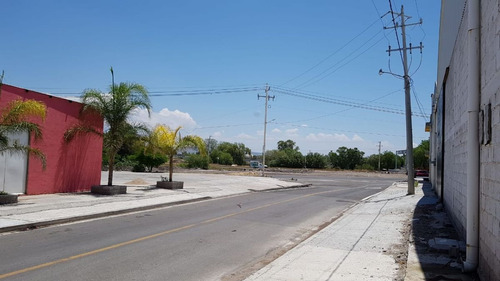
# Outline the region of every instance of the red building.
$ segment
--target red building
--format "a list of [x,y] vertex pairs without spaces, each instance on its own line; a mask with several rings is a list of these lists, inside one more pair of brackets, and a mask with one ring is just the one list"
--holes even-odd
[[26,140],[32,147],[40,149],[45,155],[47,160],[46,170],[43,169],[40,161],[34,157],[30,157],[8,153],[0,154],[0,189],[10,193],[29,194],[38,194],[89,191],[92,185],[99,185],[101,177],[102,149],[102,137],[92,134],[77,137],[69,143],[65,142],[63,136],[67,129],[76,124],[84,122],[93,126],[102,132],[103,128],[103,118],[97,115],[81,115],[80,111],[82,107],[81,103],[4,84],[3,83],[0,94],[0,108],[4,108],[10,101],[18,99],[25,100],[29,99],[43,102],[47,108],[46,120],[39,123],[42,130],[42,139],[36,140],[31,136],[25,136]]

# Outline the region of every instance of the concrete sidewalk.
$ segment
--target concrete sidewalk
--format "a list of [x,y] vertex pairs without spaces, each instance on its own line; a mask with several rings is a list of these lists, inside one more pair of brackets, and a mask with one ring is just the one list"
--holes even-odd
[[[422,181],[418,186],[414,195],[407,195],[407,182],[397,183],[346,211],[342,217],[249,277],[245,281],[342,280],[437,280],[479,280],[461,273],[459,264],[449,257],[449,248],[459,241],[451,239],[438,240],[439,235],[444,232],[443,225],[423,225],[427,236],[434,238],[423,241],[415,226],[415,222],[420,220],[420,216],[428,216],[447,217],[442,211],[434,211],[438,201],[436,196],[429,188],[424,192]],[[427,214],[415,213],[419,208],[432,209]],[[415,239],[428,246],[415,246]],[[441,241],[436,244],[431,241]]]
[[[154,188],[155,182],[160,180],[162,176],[169,176],[164,173],[136,173],[119,171],[114,173],[113,185],[127,185],[127,194],[111,196],[102,196],[88,193],[67,193],[40,195],[20,196],[17,204],[9,205],[0,205],[0,232],[33,228],[54,224],[106,216],[123,213],[213,198],[235,195],[253,191],[261,191],[273,189],[305,186],[300,183],[283,181],[269,177],[235,176],[221,174],[197,173],[174,173],[174,181],[184,181],[184,189],[178,190],[171,190]],[[103,172],[101,184],[107,184],[107,172]]]

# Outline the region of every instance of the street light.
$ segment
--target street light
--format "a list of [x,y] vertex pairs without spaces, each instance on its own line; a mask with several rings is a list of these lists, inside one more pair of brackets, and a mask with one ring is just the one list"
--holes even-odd
[[400,75],[390,72],[383,71],[381,68],[378,73],[379,73],[379,75],[385,74],[389,74],[400,78],[402,79],[406,78],[404,76]]

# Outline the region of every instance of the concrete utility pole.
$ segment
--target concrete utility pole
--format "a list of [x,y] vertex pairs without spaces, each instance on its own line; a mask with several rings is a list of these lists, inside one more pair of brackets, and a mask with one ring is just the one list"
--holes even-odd
[[[419,48],[421,53],[423,46],[420,41],[420,46],[414,47],[411,46],[407,48],[406,41],[406,26],[414,25],[418,24],[422,24],[422,18],[418,23],[410,24],[405,24],[406,17],[404,14],[404,8],[405,7],[401,6],[401,12],[399,15],[401,19],[402,43],[403,44],[402,48],[394,49],[389,48],[388,52],[395,51],[402,51],[404,72],[405,103],[406,129],[406,139],[407,143],[406,148],[407,154],[406,152],[408,190],[408,194],[415,194],[414,177],[413,148],[412,120],[411,103],[410,82],[410,78],[408,73],[407,52],[409,50],[415,49]],[[394,28],[396,29],[400,26],[396,25],[392,27],[384,27],[384,29]]]
[[266,82],[265,92],[265,96],[257,95],[257,96],[259,100],[262,96],[263,97],[265,98],[265,111],[264,130],[263,142],[262,159],[262,176],[266,175],[265,174],[264,172],[265,168],[265,161],[266,141],[266,135],[267,123],[267,119],[268,103],[269,99],[273,99],[274,101],[275,96],[269,96],[268,91],[269,93],[270,88]]

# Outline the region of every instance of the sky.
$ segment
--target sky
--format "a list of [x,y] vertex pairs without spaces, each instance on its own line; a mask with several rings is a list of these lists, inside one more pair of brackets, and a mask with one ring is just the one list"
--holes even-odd
[[[265,87],[269,85],[266,136],[266,150],[275,149],[279,140],[294,140],[302,153],[316,152],[326,154],[343,146],[360,149],[367,156],[379,152],[402,150],[406,149],[406,132],[402,54],[393,50],[403,46],[401,29],[386,28],[401,22],[397,14],[392,19],[390,9],[399,14],[403,5],[407,24],[422,23],[406,26],[407,46],[423,46],[422,53],[418,48],[407,53],[411,82],[413,139],[414,147],[430,136],[423,130],[431,112],[431,96],[436,78],[440,1],[420,0],[296,1],[274,0],[237,1],[233,0],[101,1],[4,0],[1,6],[0,29],[3,39],[0,45],[0,70],[5,72],[3,83],[70,99],[77,97],[86,89],[95,89],[107,92],[111,83],[110,67],[113,67],[115,82],[132,82],[144,85],[150,93],[153,110],[150,119],[145,110],[136,110],[130,120],[152,126],[163,124],[173,127],[182,126],[181,133],[235,143],[242,143],[257,154],[263,151],[265,114]],[[395,74],[379,74],[379,69]]]

